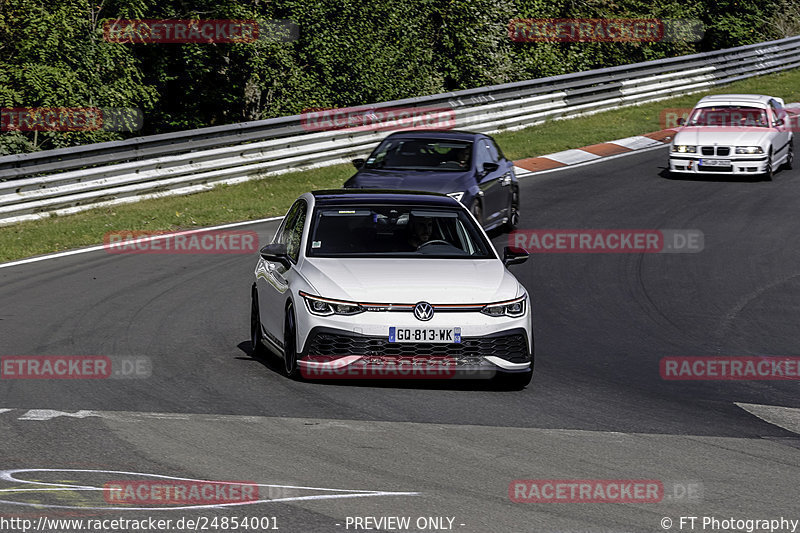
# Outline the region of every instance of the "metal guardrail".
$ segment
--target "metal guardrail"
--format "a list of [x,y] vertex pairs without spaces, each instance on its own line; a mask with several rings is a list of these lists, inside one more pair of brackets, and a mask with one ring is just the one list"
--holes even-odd
[[[220,184],[233,184],[270,174],[339,163],[369,152],[387,132],[342,130],[308,131],[302,125],[300,115],[285,117],[68,148],[0,157],[0,225],[44,217],[51,213],[66,214],[96,207],[136,201],[147,198],[194,193]],[[524,128],[549,120],[578,116],[688,94],[753,76],[800,67],[800,36],[754,45],[448,93],[380,103],[367,107],[378,111],[391,108],[449,108],[455,112],[455,128],[487,133]]]

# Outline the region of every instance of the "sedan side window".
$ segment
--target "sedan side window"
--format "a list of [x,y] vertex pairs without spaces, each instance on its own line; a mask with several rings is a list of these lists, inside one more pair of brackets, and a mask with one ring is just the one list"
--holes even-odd
[[769,102],[772,111],[773,117],[773,123],[781,119],[785,120],[785,115],[786,115],[785,111],[783,107],[780,103],[773,99],[772,98]]
[[484,163],[493,162],[491,158],[488,146],[485,140],[480,140],[476,145],[476,167],[479,173],[483,173],[483,167]]
[[304,201],[302,201],[302,205],[299,209],[295,222],[288,236],[287,247],[287,253],[292,260],[292,261],[297,262],[299,255],[304,227],[306,218],[306,206]]
[[499,152],[495,144],[492,140],[487,141],[487,145],[490,157],[490,161],[494,163],[498,163],[501,157]]
[[305,200],[298,200],[289,211],[285,219],[284,224],[275,242],[287,245],[287,252],[290,258],[296,262],[299,256],[300,244],[306,216],[306,210],[307,206]]

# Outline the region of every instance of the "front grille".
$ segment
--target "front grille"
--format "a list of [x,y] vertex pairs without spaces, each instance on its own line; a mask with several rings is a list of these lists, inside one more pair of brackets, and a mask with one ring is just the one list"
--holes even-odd
[[317,356],[369,355],[395,357],[451,357],[461,364],[477,361],[481,357],[489,355],[496,356],[511,362],[521,363],[530,361],[525,333],[514,333],[491,336],[462,338],[461,344],[405,343],[389,343],[388,338],[358,335],[343,334],[340,332],[312,331],[307,342],[304,355]]
[[715,155],[722,156],[726,156],[730,155],[730,147],[722,147],[702,146],[701,149],[701,154],[706,156]]

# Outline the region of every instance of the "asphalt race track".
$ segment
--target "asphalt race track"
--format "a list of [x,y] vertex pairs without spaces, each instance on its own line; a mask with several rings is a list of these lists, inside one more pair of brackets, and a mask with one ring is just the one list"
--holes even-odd
[[[680,516],[752,519],[799,519],[800,405],[797,381],[664,381],[658,363],[666,356],[800,356],[800,170],[778,172],[773,182],[667,178],[664,172],[666,148],[534,176],[522,181],[523,216],[519,228],[654,229],[698,229],[705,235],[703,252],[682,254],[537,254],[512,270],[532,293],[537,366],[532,384],[522,392],[500,390],[483,383],[300,383],[285,379],[271,361],[250,358],[249,294],[255,260],[251,255],[114,255],[98,251],[0,269],[0,355],[94,355],[150,357],[153,373],[146,379],[0,380],[0,517],[158,518],[271,517],[282,533],[354,531],[354,517],[411,517],[412,531],[505,532],[658,532],[666,516],[678,532]],[[95,488],[119,479],[160,479],[153,476],[214,480],[247,480],[261,485],[262,503],[195,509],[114,509]],[[508,486],[515,479],[642,479],[663,481],[665,496],[659,503],[513,503]],[[266,244],[278,222],[250,225]],[[508,234],[493,236],[499,250],[509,242]],[[690,499],[681,488],[699,488]]]

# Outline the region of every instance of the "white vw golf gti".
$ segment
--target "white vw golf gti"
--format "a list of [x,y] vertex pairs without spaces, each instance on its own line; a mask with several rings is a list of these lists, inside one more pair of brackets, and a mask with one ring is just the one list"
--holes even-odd
[[771,181],[775,171],[783,165],[790,169],[793,161],[793,117],[788,115],[781,98],[752,94],[724,94],[703,97],[691,112],[687,120],[675,135],[670,148],[669,169],[672,174],[714,174],[759,175]]
[[532,379],[533,343],[529,294],[505,266],[526,261],[527,252],[507,247],[501,260],[480,225],[463,205],[444,194],[352,189],[304,193],[291,207],[270,244],[261,249],[252,286],[251,341],[255,354],[267,349],[282,358],[287,376],[309,378],[330,376],[351,377],[478,377],[492,375],[513,388],[524,388]]

